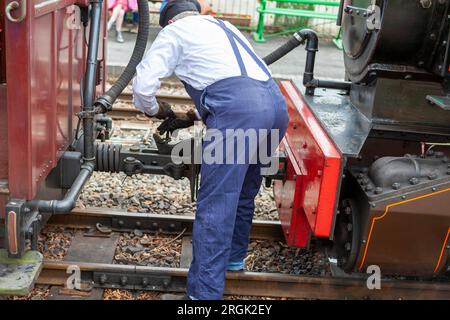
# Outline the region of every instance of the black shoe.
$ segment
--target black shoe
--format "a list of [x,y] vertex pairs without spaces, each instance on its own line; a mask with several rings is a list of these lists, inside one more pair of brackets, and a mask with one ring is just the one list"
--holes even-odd
[[165,294],[161,295],[161,300],[191,300],[185,293],[184,295],[178,294]]

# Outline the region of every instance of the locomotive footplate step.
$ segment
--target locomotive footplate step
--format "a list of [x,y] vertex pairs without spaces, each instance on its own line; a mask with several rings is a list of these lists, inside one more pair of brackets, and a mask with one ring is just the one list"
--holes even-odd
[[0,252],[0,295],[27,295],[33,286],[42,269],[43,262],[43,258],[42,254],[36,251],[28,251],[21,259],[12,259],[8,257],[8,252],[3,249]]

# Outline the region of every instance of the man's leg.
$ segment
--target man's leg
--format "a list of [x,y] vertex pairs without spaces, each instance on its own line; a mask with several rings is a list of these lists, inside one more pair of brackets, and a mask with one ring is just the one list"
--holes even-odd
[[[203,162],[201,168],[201,183],[198,196],[197,209],[193,232],[193,260],[189,271],[187,292],[192,298],[214,300],[221,299],[223,294],[226,270],[230,252],[239,198],[248,167],[244,164],[207,164]],[[205,144],[204,149],[221,141],[215,141]]]
[[253,217],[255,206],[254,200],[260,189],[262,181],[262,177],[260,173],[261,169],[259,163],[250,165],[245,177],[238,204],[236,219],[229,262],[229,270],[240,271],[238,270],[243,270],[243,261],[247,254]]
[[[228,266],[228,270],[233,271],[239,271],[244,269],[243,261],[247,255],[253,217],[255,206],[254,200],[261,187],[262,181],[261,171],[262,167],[271,167],[271,163],[267,164],[267,158],[264,166],[259,163],[250,165],[245,178],[239,200],[237,212],[231,252]],[[273,107],[275,111],[273,117],[273,125],[271,129],[276,130],[268,132],[266,139],[258,142],[260,144],[264,143],[266,146],[264,154],[260,154],[260,150],[258,148],[258,158],[261,162],[260,156],[264,156],[270,159],[284,136],[289,121],[284,98],[281,96]]]

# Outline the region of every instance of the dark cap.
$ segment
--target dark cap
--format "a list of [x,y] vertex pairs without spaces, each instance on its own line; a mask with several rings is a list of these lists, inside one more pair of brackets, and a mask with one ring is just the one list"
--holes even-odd
[[167,3],[163,3],[163,7],[160,13],[160,18],[159,23],[162,28],[168,25],[169,21],[182,12],[191,11],[201,12],[201,6],[199,2],[195,0],[168,0]]

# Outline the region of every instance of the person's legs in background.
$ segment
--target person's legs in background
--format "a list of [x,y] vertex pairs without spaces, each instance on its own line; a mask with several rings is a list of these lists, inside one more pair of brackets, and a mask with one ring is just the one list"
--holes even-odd
[[121,32],[122,26],[124,19],[125,12],[120,4],[116,5],[113,10],[107,26],[109,31],[114,23],[116,24],[116,41],[122,43],[124,42],[124,40]]
[[116,30],[117,34],[116,41],[121,43],[125,42],[124,41],[122,34],[122,27],[124,19],[125,12],[121,7],[121,9],[117,18],[116,25]]
[[116,5],[112,10],[110,19],[109,20],[107,26],[107,30],[109,31],[114,23],[115,23],[121,10],[121,5]]

